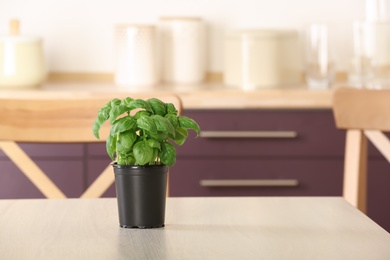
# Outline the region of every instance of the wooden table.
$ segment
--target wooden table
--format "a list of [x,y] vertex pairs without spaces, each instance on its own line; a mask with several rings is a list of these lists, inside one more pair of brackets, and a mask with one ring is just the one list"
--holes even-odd
[[390,259],[390,235],[367,217],[347,203],[344,199],[336,197],[234,197],[223,198],[168,198],[166,214],[166,227],[158,229],[123,229],[118,226],[116,199],[20,200],[0,200],[0,259],[191,259],[333,259],[385,259]]

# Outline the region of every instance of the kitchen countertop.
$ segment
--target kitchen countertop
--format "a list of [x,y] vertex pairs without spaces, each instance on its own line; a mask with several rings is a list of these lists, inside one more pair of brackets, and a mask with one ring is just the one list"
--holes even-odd
[[202,84],[190,86],[180,85],[181,86],[160,85],[152,87],[140,87],[135,90],[129,90],[115,85],[111,83],[81,83],[64,82],[60,83],[48,83],[38,88],[18,90],[12,89],[1,89],[0,93],[0,97],[17,96],[21,98],[61,98],[61,96],[89,96],[93,97],[105,95],[103,96],[115,97],[119,93],[128,92],[130,97],[132,93],[174,93],[179,95],[182,99],[184,109],[330,109],[331,107],[333,89],[325,90],[310,90],[305,86],[300,86],[281,88],[272,88],[252,90],[247,90],[226,87],[221,84]]

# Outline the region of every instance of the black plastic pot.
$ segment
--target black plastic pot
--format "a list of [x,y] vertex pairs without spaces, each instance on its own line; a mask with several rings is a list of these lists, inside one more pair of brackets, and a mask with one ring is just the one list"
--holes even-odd
[[164,166],[122,166],[115,164],[113,164],[115,176],[115,180],[118,208],[120,226],[126,228],[154,228],[163,227],[165,222],[165,214],[166,192],[168,167]]

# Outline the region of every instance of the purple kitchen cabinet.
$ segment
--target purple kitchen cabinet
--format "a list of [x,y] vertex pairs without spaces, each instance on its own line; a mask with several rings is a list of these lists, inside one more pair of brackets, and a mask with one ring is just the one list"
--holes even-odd
[[[339,196],[342,192],[342,182],[345,133],[336,129],[332,112],[331,110],[188,110],[184,113],[198,122],[202,130],[203,135],[195,139],[193,132],[182,147],[178,147],[178,156],[176,165],[170,170],[170,196],[177,196],[320,196]],[[201,186],[201,182],[208,179],[225,180],[245,179],[262,180],[284,179],[297,181],[298,185],[294,186],[250,187],[217,187]],[[271,136],[247,138],[241,136],[248,132],[253,133],[271,133]],[[227,133],[235,133],[235,136],[223,136]],[[287,136],[272,135],[287,132]]]
[[[105,168],[112,162],[108,155],[107,155],[105,143],[94,143],[92,144],[88,144],[87,149],[88,159],[86,175],[88,185],[91,185],[92,183]],[[116,197],[115,185],[113,183],[108,189],[101,197]],[[114,174],[113,170],[112,172],[113,176]]]
[[[111,162],[111,161],[108,157],[108,155],[104,154],[104,156],[95,156],[89,157],[87,164],[87,170],[86,174],[87,178],[87,182],[88,186],[92,184],[92,183],[98,176]],[[113,183],[102,196],[103,197],[116,197],[115,185]],[[99,146],[94,146],[94,152],[98,153],[98,151],[101,151],[105,153],[105,145],[97,145]],[[112,175],[114,175],[114,173],[112,170]]]
[[[34,161],[47,175],[64,193],[68,197],[79,197],[85,188],[84,175],[83,171],[84,169],[83,148],[83,144],[21,144],[22,149],[31,156]],[[19,169],[14,163],[7,158],[2,151],[0,154],[0,199],[29,198],[44,198],[44,196]]]

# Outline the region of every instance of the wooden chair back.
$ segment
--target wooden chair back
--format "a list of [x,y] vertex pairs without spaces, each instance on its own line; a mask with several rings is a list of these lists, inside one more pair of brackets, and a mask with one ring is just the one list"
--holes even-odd
[[[104,142],[109,132],[109,123],[105,124],[101,129],[100,140],[96,139],[92,132],[92,125],[97,116],[98,110],[114,97],[123,98],[129,96],[133,98],[146,98],[155,97],[167,102],[173,103],[180,114],[182,110],[181,99],[177,96],[168,94],[164,95],[121,93],[112,93],[108,95],[99,94],[78,96],[76,92],[72,94],[62,95],[60,93],[47,96],[42,95],[15,97],[0,95],[0,148],[47,198],[66,198],[65,194],[60,190],[19,146],[17,142],[42,143],[81,143]],[[96,198],[101,196],[109,187],[114,181],[112,166],[109,165],[83,194],[81,198]]]
[[333,110],[337,128],[346,130],[346,142],[344,168],[344,172],[343,195],[345,199],[365,213],[366,212],[367,196],[367,140],[370,140],[390,163],[390,141],[383,132],[390,132],[390,89],[384,90],[377,90],[357,89],[344,87],[335,90],[333,98]]

